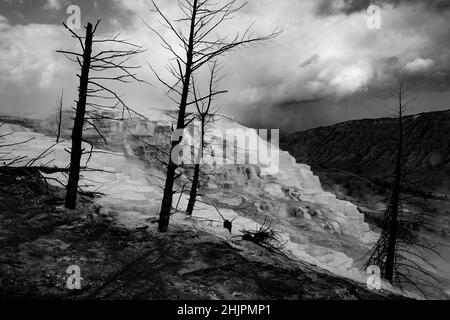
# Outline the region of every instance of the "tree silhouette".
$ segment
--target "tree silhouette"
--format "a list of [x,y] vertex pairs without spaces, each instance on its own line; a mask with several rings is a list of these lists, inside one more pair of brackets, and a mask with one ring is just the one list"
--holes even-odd
[[[425,201],[411,201],[418,197],[417,192],[411,192],[411,186],[417,185],[417,181],[409,181],[408,177],[412,172],[407,169],[407,163],[413,155],[411,152],[414,138],[410,133],[413,121],[409,122],[405,121],[404,117],[408,107],[415,99],[411,98],[410,87],[400,80],[391,95],[396,100],[396,106],[390,109],[396,112],[397,125],[394,135],[395,156],[387,163],[387,168],[392,167],[394,168],[390,184],[389,198],[383,219],[381,236],[374,246],[366,255],[366,261],[363,267],[365,269],[374,265],[379,267],[381,271],[381,276],[392,284],[397,285],[403,289],[405,284],[412,285],[426,297],[423,287],[429,286],[429,280],[437,280],[427,269],[427,267],[434,268],[427,260],[424,255],[426,250],[441,256],[434,249],[419,242],[411,230],[411,226],[428,224],[423,218],[427,215],[428,207]],[[412,213],[405,205],[406,200],[416,208]]]
[[[279,35],[280,31],[276,30],[267,35],[254,35],[251,25],[241,33],[237,33],[232,38],[219,36],[217,32],[225,21],[232,19],[234,15],[246,5],[239,5],[237,0],[222,3],[212,0],[178,0],[178,7],[182,16],[172,21],[159,7],[154,0],[151,0],[154,10],[162,19],[163,26],[178,40],[181,51],[168,41],[166,36],[147,24],[150,29],[161,39],[163,47],[170,52],[175,62],[169,63],[168,70],[174,81],[168,81],[164,79],[150,66],[158,80],[167,88],[166,95],[178,106],[177,133],[184,130],[188,124],[188,115],[187,108],[199,101],[206,100],[210,97],[199,97],[190,99],[192,95],[192,86],[191,79],[205,64],[232,50],[240,47],[251,46],[267,42]],[[159,226],[159,232],[167,232],[172,210],[174,182],[182,174],[176,171],[181,167],[172,159],[172,152],[182,142],[182,137],[174,135],[168,162],[164,193],[160,211]]]
[[[79,185],[82,155],[92,153],[92,146],[90,151],[84,151],[83,142],[91,144],[83,138],[84,124],[90,125],[105,140],[103,136],[94,123],[99,116],[97,111],[114,110],[122,110],[122,119],[126,111],[131,118],[132,114],[142,116],[130,108],[116,92],[109,87],[110,82],[128,83],[132,81],[142,82],[134,71],[141,67],[126,64],[131,58],[145,51],[140,47],[128,41],[119,39],[120,34],[110,38],[96,39],[95,35],[100,22],[100,19],[94,27],[92,23],[87,24],[84,38],[63,24],[80,44],[81,52],[67,51],[57,51],[67,56],[69,60],[78,64],[82,71],[79,76],[78,99],[76,103],[76,111],[72,133],[72,142],[70,166],[65,205],[67,209],[76,209],[77,193],[79,189]],[[99,53],[93,53],[98,46]]]

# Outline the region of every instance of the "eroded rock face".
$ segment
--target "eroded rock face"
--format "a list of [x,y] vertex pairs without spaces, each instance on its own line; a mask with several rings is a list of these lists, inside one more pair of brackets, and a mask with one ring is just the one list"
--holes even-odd
[[[383,118],[381,119],[369,119],[350,121],[330,126],[312,129],[292,134],[281,139],[281,146],[292,153],[299,162],[306,162],[314,167],[333,168],[353,173],[367,178],[384,180],[386,175],[386,164],[391,162],[396,155],[392,147],[392,133],[397,129],[397,120],[393,118]],[[404,124],[408,129],[408,136],[405,142],[405,149],[407,153],[406,169],[414,174],[414,181],[421,181],[421,188],[438,193],[450,194],[450,179],[448,179],[450,170],[450,137],[448,133],[450,129],[450,110],[424,113],[404,117]]]

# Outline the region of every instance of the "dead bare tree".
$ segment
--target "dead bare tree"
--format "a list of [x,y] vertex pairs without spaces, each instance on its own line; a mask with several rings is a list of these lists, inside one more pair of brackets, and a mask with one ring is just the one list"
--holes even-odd
[[[424,203],[414,203],[418,212],[412,212],[405,207],[405,200],[412,198],[408,187],[413,183],[407,180],[410,173],[407,168],[409,148],[413,142],[408,141],[409,125],[404,118],[407,108],[414,100],[411,95],[409,86],[400,80],[398,85],[391,94],[396,101],[396,106],[390,109],[396,112],[396,118],[398,122],[394,140],[395,154],[392,165],[394,169],[391,181],[391,190],[384,216],[381,236],[375,245],[366,255],[367,260],[362,268],[366,269],[374,265],[380,267],[382,277],[394,285],[398,285],[402,290],[406,282],[418,290],[426,297],[423,287],[429,286],[428,280],[437,280],[426,268],[435,268],[427,260],[424,255],[425,251],[429,251],[440,256],[434,249],[418,242],[415,236],[411,231],[411,224],[422,225],[426,223],[423,219],[427,209]],[[389,163],[387,167],[392,167]],[[409,200],[409,204],[413,203]]]
[[[126,111],[131,118],[133,114],[143,117],[130,108],[116,92],[109,87],[109,83],[115,82],[124,83],[129,83],[133,81],[142,82],[134,71],[141,67],[127,64],[132,57],[144,52],[143,48],[126,40],[119,39],[120,34],[111,38],[101,39],[95,39],[95,35],[100,22],[100,19],[94,27],[92,23],[87,24],[84,37],[77,34],[65,25],[74,38],[78,40],[81,48],[81,52],[67,51],[57,51],[67,56],[69,60],[78,64],[81,69],[81,75],[76,74],[79,78],[78,97],[72,135],[72,142],[70,168],[68,182],[66,187],[67,191],[65,207],[69,209],[75,209],[79,184],[81,164],[81,159],[84,154],[89,154],[93,150],[85,151],[82,146],[83,142],[87,142],[83,137],[83,133],[85,124],[89,125],[96,130],[99,135],[104,138],[101,133],[95,125],[94,120],[99,111],[114,110],[122,110],[122,119]],[[98,48],[99,53],[93,53]]]
[[217,89],[220,79],[216,76],[220,69],[217,64],[217,60],[210,63],[210,75],[208,87],[209,94],[207,100],[200,100],[199,97],[201,96],[200,91],[196,86],[196,82],[194,78],[192,78],[192,85],[195,104],[197,110],[194,116],[200,125],[200,139],[195,163],[194,168],[194,172],[191,184],[187,209],[186,211],[189,216],[192,216],[195,206],[200,180],[200,173],[204,155],[205,148],[207,147],[205,140],[207,125],[214,121],[218,110],[218,108],[213,107],[214,97],[222,93],[226,93],[226,91],[218,91]]
[[[168,17],[153,0],[151,0],[154,10],[162,19],[162,24],[175,36],[178,41],[184,56],[180,55],[180,51],[175,48],[175,44],[169,43],[168,38],[151,26],[147,25],[161,40],[163,47],[173,55],[173,59],[176,63],[169,63],[168,70],[174,81],[167,81],[150,66],[158,79],[167,89],[166,95],[178,106],[177,133],[184,130],[187,125],[187,108],[199,101],[207,100],[209,96],[189,99],[192,95],[191,79],[204,65],[224,54],[240,47],[253,46],[271,41],[281,33],[277,29],[267,35],[255,35],[252,29],[253,23],[242,33],[238,33],[232,38],[219,36],[217,32],[225,21],[231,20],[236,13],[243,8],[245,4],[240,5],[237,0],[233,0],[222,3],[212,0],[178,0],[178,6],[182,17],[173,20]],[[182,175],[176,171],[181,167],[175,163],[171,152],[169,158],[163,199],[160,212],[159,225],[159,231],[164,232],[168,231],[174,193],[173,189],[176,179]],[[182,141],[183,137],[174,135],[171,148],[172,152]]]

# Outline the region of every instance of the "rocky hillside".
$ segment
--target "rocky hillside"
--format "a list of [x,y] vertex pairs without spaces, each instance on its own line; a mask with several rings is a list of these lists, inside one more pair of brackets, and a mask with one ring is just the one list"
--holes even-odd
[[[317,128],[297,133],[284,137],[281,141],[281,148],[290,152],[298,162],[308,163],[315,169],[336,169],[350,172],[369,179],[385,180],[392,169],[392,160],[394,156],[395,140],[397,128],[395,119],[387,118],[380,119],[367,119],[342,123],[331,126]],[[424,113],[417,115],[405,117],[405,125],[407,129],[405,150],[408,158],[407,169],[413,173],[411,179],[421,182],[421,188],[438,193],[450,194],[450,110],[446,111]]]

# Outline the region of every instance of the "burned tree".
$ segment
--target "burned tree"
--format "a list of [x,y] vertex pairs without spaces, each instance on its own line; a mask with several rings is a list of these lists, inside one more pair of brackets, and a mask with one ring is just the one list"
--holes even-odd
[[194,78],[192,78],[192,85],[193,93],[196,109],[194,116],[200,126],[200,139],[198,147],[198,150],[193,150],[197,153],[194,168],[194,173],[192,179],[188,205],[186,212],[191,217],[194,210],[200,181],[200,173],[204,155],[205,148],[207,147],[205,140],[207,125],[215,120],[215,116],[218,110],[212,106],[215,96],[222,93],[226,93],[226,91],[218,91],[217,89],[220,78],[216,77],[220,68],[217,67],[217,62],[213,61],[210,65],[210,74],[207,99],[203,100],[199,99],[201,95],[198,88],[196,88],[196,83]]
[[[393,172],[390,176],[390,192],[384,215],[381,236],[375,245],[366,255],[366,262],[362,268],[366,269],[371,266],[378,266],[381,272],[381,276],[392,284],[397,285],[402,289],[405,284],[409,284],[426,296],[423,287],[429,285],[428,281],[437,279],[426,269],[434,267],[427,260],[424,255],[428,251],[440,256],[434,249],[419,242],[411,229],[411,225],[426,225],[425,217],[428,209],[425,197],[422,202],[410,200],[417,197],[417,192],[412,191],[411,186],[416,185],[417,181],[410,181],[409,176],[413,172],[407,166],[411,156],[414,137],[410,133],[414,120],[405,120],[405,113],[409,105],[415,100],[411,98],[409,86],[400,80],[398,85],[391,95],[396,101],[396,106],[390,109],[396,112],[397,125],[394,132],[393,155],[387,164],[387,168],[393,168]],[[409,205],[413,204],[416,212],[411,212],[406,206],[406,199]]]
[[[162,19],[164,27],[177,38],[183,54],[170,43],[165,36],[152,27],[147,25],[161,40],[164,48],[168,50],[174,58],[175,63],[168,64],[168,71],[174,79],[173,83],[165,80],[152,68],[156,76],[167,89],[166,95],[178,106],[178,116],[176,128],[178,134],[186,128],[187,108],[197,101],[207,100],[207,97],[192,98],[192,87],[191,78],[206,64],[226,53],[236,48],[261,44],[273,39],[281,32],[277,30],[267,35],[254,35],[251,24],[247,29],[231,38],[218,36],[217,32],[225,21],[232,19],[234,15],[246,5],[239,5],[237,0],[221,3],[210,0],[178,0],[178,6],[182,16],[172,21],[166,14],[164,14],[154,0],[151,0],[154,10]],[[175,181],[181,174],[176,172],[179,167],[171,152],[169,157],[163,199],[160,212],[159,225],[160,232],[167,232],[171,215]],[[177,146],[181,143],[183,138],[174,135],[171,147],[172,151],[176,150]]]
[[[88,143],[83,137],[84,128],[86,124],[92,126],[103,139],[101,132],[95,127],[96,111],[121,109],[123,118],[124,112],[141,116],[130,108],[114,90],[110,88],[108,83],[114,82],[127,83],[134,81],[142,82],[133,71],[141,67],[126,64],[132,57],[143,52],[141,47],[127,41],[119,39],[119,35],[110,38],[96,39],[95,35],[100,21],[94,26],[89,22],[85,28],[86,32],[84,37],[77,34],[64,24],[74,38],[79,41],[81,52],[67,51],[57,51],[63,54],[70,60],[78,64],[81,69],[81,73],[76,75],[79,79],[78,96],[76,103],[76,111],[72,133],[72,144],[69,176],[66,188],[67,192],[65,206],[69,209],[75,209],[80,178],[81,160],[83,155],[92,152],[83,150],[83,142]],[[98,53],[93,52],[98,49]]]

